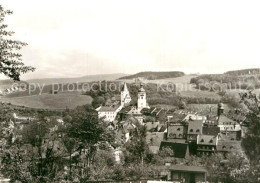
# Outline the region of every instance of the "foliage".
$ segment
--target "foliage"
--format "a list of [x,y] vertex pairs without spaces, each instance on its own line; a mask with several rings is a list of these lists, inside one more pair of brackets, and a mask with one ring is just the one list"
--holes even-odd
[[16,51],[19,51],[22,47],[27,45],[26,43],[19,41],[11,39],[10,38],[14,33],[14,32],[6,30],[8,26],[5,24],[3,22],[6,16],[7,15],[11,15],[13,11],[7,10],[5,10],[0,4],[0,37],[1,41],[0,56],[0,73],[2,73],[7,76],[15,80],[20,80],[20,75],[29,71],[34,71],[34,68],[30,66],[25,66],[23,62],[22,61],[22,55]]
[[171,78],[180,77],[186,75],[182,72],[177,71],[174,71],[170,72],[141,72],[133,75],[127,76],[125,76],[118,79],[132,79],[140,77],[142,77],[149,80],[162,79]]

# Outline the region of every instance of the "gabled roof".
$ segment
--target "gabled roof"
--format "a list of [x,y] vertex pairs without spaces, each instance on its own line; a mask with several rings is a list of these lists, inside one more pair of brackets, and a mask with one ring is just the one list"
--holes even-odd
[[203,122],[202,120],[196,120],[194,121],[188,121],[188,134],[202,134],[202,130]]
[[231,124],[232,125],[237,123],[233,120],[224,115],[220,115],[218,120],[218,124],[220,125]]
[[126,113],[128,114],[132,114],[141,115],[140,111],[135,107],[133,107]]
[[120,106],[109,107],[111,106],[101,106],[101,108],[97,111],[100,112],[115,112],[119,107]]
[[207,125],[209,126],[203,126],[202,133],[204,135],[212,135],[217,136],[218,134],[219,132],[220,134],[220,128],[217,126]]
[[200,145],[217,145],[217,137],[213,135],[198,135],[197,138],[197,144]]
[[230,151],[241,151],[241,141],[222,141],[222,140],[218,142],[217,147],[216,146],[217,151],[221,151],[225,152]]

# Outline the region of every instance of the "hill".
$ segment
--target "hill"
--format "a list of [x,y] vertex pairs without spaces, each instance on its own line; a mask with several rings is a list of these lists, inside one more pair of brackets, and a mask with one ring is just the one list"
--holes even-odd
[[150,71],[146,72],[140,72],[136,74],[122,77],[118,78],[121,80],[126,79],[132,79],[140,77],[144,78],[148,80],[165,79],[169,78],[173,78],[180,77],[185,75],[184,72],[177,71],[165,72],[153,72]]
[[195,84],[199,89],[204,90],[212,90],[216,91],[221,89],[243,89],[252,90],[260,88],[260,69],[244,69],[246,70],[229,71],[222,74],[205,74],[191,79],[191,84]]
[[7,80],[0,80],[0,91],[4,91],[2,90],[13,88],[11,87],[16,86],[13,84],[16,84],[20,86],[21,83],[26,83],[24,84],[28,85],[28,83],[24,81],[16,81],[9,79],[5,79]]
[[46,109],[59,109],[74,108],[77,106],[88,104],[91,104],[92,100],[92,98],[91,97],[86,95],[82,95],[79,93],[72,92],[68,93],[55,94],[55,95],[51,94],[33,95],[29,96],[17,97],[4,97],[0,98],[2,102],[9,103],[13,105],[29,107],[29,108]]
[[239,76],[240,75],[247,75],[256,74],[260,74],[260,68],[251,68],[253,69],[249,69],[237,70],[225,72],[224,74]]
[[51,78],[35,79],[25,80],[29,83],[37,83],[41,85],[43,84],[47,85],[55,83],[76,83],[96,81],[109,80],[107,81],[114,80],[115,80],[121,77],[123,77],[127,75],[128,74],[117,73],[119,74],[109,74],[91,75],[87,75],[82,77],[70,78]]

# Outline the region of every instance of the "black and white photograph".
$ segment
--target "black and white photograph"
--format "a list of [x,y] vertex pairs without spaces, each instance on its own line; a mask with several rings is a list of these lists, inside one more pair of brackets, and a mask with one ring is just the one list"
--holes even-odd
[[0,183],[260,183],[260,0],[221,0],[215,1],[207,0],[37,0],[0,0]]

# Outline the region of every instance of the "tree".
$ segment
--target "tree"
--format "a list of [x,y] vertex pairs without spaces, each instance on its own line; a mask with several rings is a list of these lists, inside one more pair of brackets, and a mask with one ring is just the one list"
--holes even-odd
[[72,169],[72,155],[76,145],[76,141],[72,138],[65,137],[62,141],[69,155],[69,175],[71,179]]
[[136,124],[137,127],[134,129],[132,138],[130,140],[130,144],[126,147],[128,152],[130,153],[130,156],[135,157],[137,161],[137,163],[139,163],[142,165],[144,165],[144,159],[145,155],[148,151],[148,145],[146,141],[146,137],[147,131],[146,127],[139,124]]
[[105,125],[98,117],[97,111],[92,107],[88,105],[84,105],[86,106],[81,106],[76,108],[71,114],[72,120],[71,119],[71,124],[68,128],[67,131],[68,137],[76,139],[79,144],[79,150],[83,150],[86,151],[87,165],[88,168],[92,164],[94,155],[97,150],[97,148],[104,144],[109,144],[114,141],[114,136],[112,132],[107,130]]
[[33,71],[36,69],[30,66],[25,66],[23,62],[22,61],[22,55],[16,51],[19,51],[22,47],[27,45],[26,43],[19,41],[11,39],[10,38],[14,33],[14,32],[6,30],[8,26],[5,24],[3,24],[6,15],[11,15],[13,11],[7,10],[5,10],[0,4],[0,73],[1,73],[7,76],[12,79],[20,81],[20,75],[29,71]]

